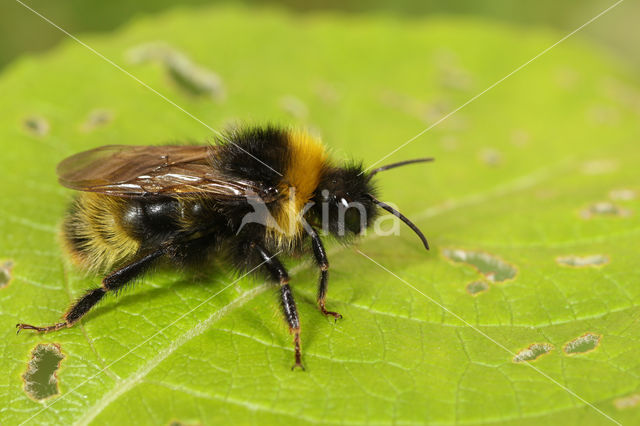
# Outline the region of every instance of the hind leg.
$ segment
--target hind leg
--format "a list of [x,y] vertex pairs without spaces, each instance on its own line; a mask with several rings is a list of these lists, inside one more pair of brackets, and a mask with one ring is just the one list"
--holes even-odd
[[63,322],[47,326],[35,326],[28,324],[17,324],[18,332],[25,329],[40,332],[46,332],[55,331],[66,327],[70,327],[85,315],[94,306],[98,303],[107,292],[112,291],[116,291],[140,275],[150,267],[154,261],[165,253],[165,249],[163,248],[149,254],[113,272],[104,278],[100,287],[94,289],[90,289],[69,308],[63,318]]

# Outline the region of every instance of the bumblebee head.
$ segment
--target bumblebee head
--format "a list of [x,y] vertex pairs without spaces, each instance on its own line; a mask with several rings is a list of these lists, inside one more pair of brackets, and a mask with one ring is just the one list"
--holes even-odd
[[314,194],[314,204],[312,208],[317,217],[322,218],[323,228],[338,237],[347,237],[359,234],[371,225],[378,215],[378,206],[396,216],[411,228],[421,239],[426,249],[429,249],[427,241],[421,231],[407,218],[395,209],[376,198],[376,189],[372,182],[373,176],[379,172],[404,165],[420,162],[431,161],[433,159],[417,159],[383,166],[366,173],[361,164],[352,164],[342,167],[336,167],[328,168],[323,174],[317,189]]
[[314,209],[317,217],[322,218],[323,229],[327,230],[332,234],[339,237],[351,236],[359,234],[369,226],[377,216],[377,208],[369,196],[375,192],[375,188],[363,171],[362,165],[352,164],[344,167],[331,167],[324,172],[314,195]]

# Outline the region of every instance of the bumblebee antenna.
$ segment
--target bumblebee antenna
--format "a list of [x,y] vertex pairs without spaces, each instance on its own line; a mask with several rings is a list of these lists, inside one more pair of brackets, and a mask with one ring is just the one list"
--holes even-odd
[[408,160],[405,161],[389,164],[375,169],[370,172],[369,173],[367,180],[371,180],[374,175],[379,172],[410,164],[426,162],[430,162],[434,161],[434,158],[422,158],[418,159]]
[[[429,251],[429,245],[426,238],[419,228],[414,224],[406,217],[398,211],[393,208],[387,204],[377,199],[370,194],[366,194],[374,203],[383,209],[389,212],[397,217],[412,229],[418,236],[421,240],[425,248]],[[411,162],[424,161],[422,160],[411,160]]]

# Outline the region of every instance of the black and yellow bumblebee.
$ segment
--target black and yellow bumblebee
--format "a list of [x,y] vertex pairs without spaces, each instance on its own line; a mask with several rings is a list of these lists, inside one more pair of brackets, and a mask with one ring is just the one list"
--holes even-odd
[[17,323],[18,331],[25,329],[47,332],[72,326],[109,292],[115,292],[142,275],[164,257],[179,267],[198,265],[214,256],[225,258],[241,271],[261,272],[279,286],[282,308],[294,340],[296,366],[301,367],[300,323],[287,272],[277,255],[312,254],[319,269],[318,306],[323,315],[341,318],[341,314],[325,309],[329,264],[320,234],[329,235],[347,243],[373,223],[379,207],[394,214],[414,230],[428,250],[427,240],[419,229],[398,211],[377,199],[372,177],[380,171],[407,164],[432,160],[427,158],[392,164],[366,172],[362,165],[355,163],[339,166],[332,163],[322,143],[307,132],[271,126],[254,126],[229,131],[213,144],[204,145],[136,146],[114,145],[100,147],[68,157],[58,165],[57,172],[62,185],[81,192],[72,205],[63,225],[63,241],[73,260],[82,267],[105,274],[99,287],[87,290],[65,313],[62,322],[43,327]]

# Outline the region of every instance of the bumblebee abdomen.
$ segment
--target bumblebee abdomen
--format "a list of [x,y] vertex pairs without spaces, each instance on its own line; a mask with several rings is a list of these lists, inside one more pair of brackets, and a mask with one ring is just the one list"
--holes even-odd
[[108,269],[117,264],[130,258],[136,254],[140,248],[141,242],[139,238],[131,232],[131,227],[127,225],[127,210],[130,205],[130,201],[124,198],[95,193],[82,193],[77,198],[64,222],[63,233],[67,248],[76,262],[87,269],[98,270]]
[[90,270],[106,270],[133,259],[136,254],[153,251],[179,234],[197,234],[202,226],[214,219],[210,210],[204,206],[202,202],[196,199],[178,199],[170,197],[122,197],[89,192],[81,193],[72,206],[64,224],[63,232],[66,245],[76,263]]

